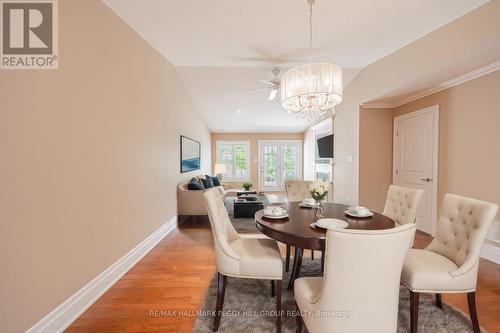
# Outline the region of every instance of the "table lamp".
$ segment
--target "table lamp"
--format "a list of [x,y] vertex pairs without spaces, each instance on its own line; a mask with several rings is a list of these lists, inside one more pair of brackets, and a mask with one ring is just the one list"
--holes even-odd
[[215,173],[217,178],[221,181],[222,181],[222,175],[226,173],[226,166],[225,164],[217,163],[214,167],[214,173]]

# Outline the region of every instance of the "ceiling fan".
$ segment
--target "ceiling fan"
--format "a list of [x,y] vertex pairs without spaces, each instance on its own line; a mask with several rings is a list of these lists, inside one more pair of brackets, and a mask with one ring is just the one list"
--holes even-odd
[[245,94],[249,94],[256,93],[262,91],[268,90],[269,92],[268,100],[270,101],[275,100],[278,92],[280,88],[280,80],[278,76],[280,72],[280,68],[275,67],[271,70],[274,75],[274,79],[270,81],[268,80],[257,80],[260,82],[265,84],[265,87],[256,89],[245,92]]

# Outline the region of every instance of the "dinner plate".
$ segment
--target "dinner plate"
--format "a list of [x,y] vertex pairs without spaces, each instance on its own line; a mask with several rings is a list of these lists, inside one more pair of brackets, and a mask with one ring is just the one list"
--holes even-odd
[[299,206],[301,207],[308,208],[313,208],[317,206],[315,205],[309,205],[301,202],[300,204],[299,202]]
[[265,218],[274,219],[281,219],[289,217],[289,215],[287,214],[280,216],[264,215]]
[[337,219],[329,218],[323,218],[315,222],[315,226],[325,229],[330,229],[328,230],[337,229],[342,229],[346,228],[349,224],[345,221]]
[[349,211],[350,210],[346,210],[345,213],[346,214],[353,217],[370,217],[374,215],[374,213],[372,212],[367,213],[369,214],[363,215],[358,215],[357,213]]

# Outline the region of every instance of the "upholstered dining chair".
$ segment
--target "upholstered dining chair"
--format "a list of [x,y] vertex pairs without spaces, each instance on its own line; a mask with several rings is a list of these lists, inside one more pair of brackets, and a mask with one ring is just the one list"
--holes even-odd
[[[345,229],[341,230],[327,231],[324,277],[303,277],[296,280],[294,286],[294,294],[298,309],[303,316],[297,316],[297,332],[301,332],[303,322],[310,333],[322,333],[337,332],[348,333],[367,332],[394,333],[397,329],[398,307],[401,269],[415,233],[415,224],[408,224],[390,229],[373,231]],[[316,312],[324,315],[314,316]]]
[[292,202],[293,201],[301,201],[307,198],[312,198],[309,187],[313,182],[312,181],[298,180],[285,180],[285,189],[288,197],[288,201]]
[[[288,202],[302,201],[307,198],[312,198],[309,187],[314,181],[298,180],[285,180],[285,188],[287,195]],[[285,271],[287,272],[289,271],[291,251],[291,246],[287,244],[286,246],[285,267]],[[315,251],[311,250],[311,258],[314,259],[314,252]]]
[[227,283],[227,277],[245,278],[271,280],[272,290],[272,297],[275,293],[275,283],[276,281],[277,315],[277,331],[281,332],[281,296],[283,272],[283,265],[281,255],[276,241],[270,239],[256,238],[241,238],[231,223],[221,194],[215,191],[208,191],[204,195],[214,240],[218,286],[216,308],[213,330],[217,331],[220,323],[225,291]]
[[417,210],[424,192],[423,190],[408,188],[390,184],[388,192],[385,206],[383,214],[394,220],[397,226],[410,223],[415,223],[417,212]]
[[410,333],[416,333],[418,328],[418,317],[419,293],[436,293],[436,306],[442,308],[441,293],[467,293],[469,311],[474,332],[479,333],[480,331],[475,302],[475,294],[480,253],[488,230],[497,213],[498,205],[452,194],[446,194],[442,204],[440,217],[438,222],[436,235],[429,246],[424,249],[411,249],[408,253],[403,266],[401,281],[410,291]]

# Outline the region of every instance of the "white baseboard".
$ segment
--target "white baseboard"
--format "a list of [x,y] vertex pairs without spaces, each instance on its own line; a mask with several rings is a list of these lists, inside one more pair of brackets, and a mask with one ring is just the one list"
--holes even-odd
[[481,257],[488,260],[500,265],[500,247],[495,246],[487,243],[485,243],[481,252]]
[[25,332],[28,333],[57,333],[62,332],[72,323],[102,295],[131,268],[168,234],[174,229],[177,223],[177,216],[175,216],[134,248],[122,257],[82,288],[53,310],[47,315]]

